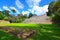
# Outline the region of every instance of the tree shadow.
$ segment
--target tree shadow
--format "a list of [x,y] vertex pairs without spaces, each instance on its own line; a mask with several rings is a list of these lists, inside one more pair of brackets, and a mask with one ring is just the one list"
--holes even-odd
[[5,32],[1,30],[0,31],[0,40],[20,40],[20,39],[16,37],[11,34]]
[[[34,36],[34,40],[60,40],[60,28],[57,28],[53,27],[50,25],[52,27],[47,26],[38,28],[39,29],[35,37]],[[43,24],[42,26],[44,26]]]

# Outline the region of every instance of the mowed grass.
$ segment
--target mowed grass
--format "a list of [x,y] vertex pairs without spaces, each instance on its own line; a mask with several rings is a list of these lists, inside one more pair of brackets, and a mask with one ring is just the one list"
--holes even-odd
[[31,24],[32,23],[27,24],[23,23],[14,23],[2,24],[0,22],[0,26],[38,26],[38,25],[33,23]]
[[[27,40],[60,40],[60,28],[52,24],[23,24],[21,23],[21,24],[20,23],[11,23],[11,24],[8,24],[4,26],[9,26],[10,27],[11,26],[12,28],[20,28],[20,29],[31,29],[31,30],[36,30],[36,34],[34,36],[30,37]],[[0,34],[1,36],[0,36],[0,40],[1,40],[1,37],[4,35],[6,36],[6,39],[3,40],[8,40],[9,39],[15,40],[15,38],[11,37],[10,36],[7,36],[7,34],[6,33],[2,33],[0,32]],[[19,39],[16,39],[16,40],[19,40]],[[2,35],[1,34],[2,34]],[[10,34],[9,35],[10,35]]]

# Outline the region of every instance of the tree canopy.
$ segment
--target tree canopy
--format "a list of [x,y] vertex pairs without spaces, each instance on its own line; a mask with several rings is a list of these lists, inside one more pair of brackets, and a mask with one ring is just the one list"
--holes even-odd
[[[52,21],[55,25],[56,24],[60,26],[60,0],[58,0],[54,2],[51,2],[49,5],[48,11],[49,10],[47,14],[48,16],[52,16]],[[53,17],[53,15],[54,15],[54,16]]]

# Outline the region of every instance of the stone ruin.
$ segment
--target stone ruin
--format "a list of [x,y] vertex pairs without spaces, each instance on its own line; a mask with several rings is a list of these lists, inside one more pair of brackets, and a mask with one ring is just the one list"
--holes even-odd
[[22,22],[24,23],[32,23],[43,24],[52,24],[51,20],[47,17],[49,16],[43,15],[39,16],[34,16],[30,18],[25,20],[25,21]]

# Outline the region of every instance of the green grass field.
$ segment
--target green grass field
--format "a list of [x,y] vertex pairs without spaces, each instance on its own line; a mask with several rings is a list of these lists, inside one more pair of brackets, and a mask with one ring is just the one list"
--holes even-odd
[[4,24],[0,23],[0,26],[38,26],[38,25],[33,23],[31,24],[32,23],[27,24],[23,23],[12,23]]
[[20,39],[16,37],[11,34],[5,32],[1,30],[0,31],[0,40],[20,40]]
[[[52,24],[21,24],[23,23],[19,24],[21,23],[15,24],[17,23],[10,23],[12,24],[8,24],[4,26],[9,26],[10,28],[10,26],[14,28],[18,28],[27,29],[37,30],[36,34],[33,36],[27,39],[30,40],[60,40],[60,28],[59,28]],[[11,36],[13,34],[6,33],[2,31],[0,31],[0,40],[20,40],[18,38],[14,36],[15,37]]]

